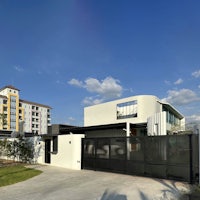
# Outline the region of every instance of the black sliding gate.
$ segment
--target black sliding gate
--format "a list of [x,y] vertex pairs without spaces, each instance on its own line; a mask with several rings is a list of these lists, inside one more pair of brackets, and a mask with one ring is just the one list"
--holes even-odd
[[129,174],[154,177],[168,179],[178,180],[193,183],[198,181],[198,135],[174,135],[170,136],[139,137],[99,138],[86,138],[82,139],[82,168],[85,169],[99,170],[116,172]]

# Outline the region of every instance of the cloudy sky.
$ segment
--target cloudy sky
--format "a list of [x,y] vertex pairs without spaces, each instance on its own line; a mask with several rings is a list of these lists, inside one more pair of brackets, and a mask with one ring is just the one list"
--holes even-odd
[[83,125],[83,107],[130,96],[148,94],[154,95],[170,103],[190,120],[200,120],[200,0],[170,0],[166,1],[154,0],[47,0],[0,0],[0,66],[1,72],[0,87],[7,85],[12,85],[20,89],[20,98],[52,106],[52,123],[64,123],[76,125]]

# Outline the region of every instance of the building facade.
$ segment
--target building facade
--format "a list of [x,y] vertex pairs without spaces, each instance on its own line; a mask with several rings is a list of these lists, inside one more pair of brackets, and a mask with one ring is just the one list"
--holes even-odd
[[19,91],[20,90],[10,85],[1,88],[0,91],[0,111],[1,117],[0,126],[0,130],[5,130],[14,131],[21,132],[19,131],[30,132],[36,134],[47,134],[48,126],[51,122],[51,118],[50,113],[51,107],[49,106],[33,102],[20,99]]
[[[112,124],[127,123],[126,132],[126,136],[135,135],[165,135],[169,134],[173,131],[180,131],[185,130],[185,120],[184,116],[171,105],[167,103],[163,102],[155,96],[151,95],[138,95],[109,102],[91,106],[84,108],[84,126],[96,126]],[[139,126],[135,128],[130,128],[132,124]]]

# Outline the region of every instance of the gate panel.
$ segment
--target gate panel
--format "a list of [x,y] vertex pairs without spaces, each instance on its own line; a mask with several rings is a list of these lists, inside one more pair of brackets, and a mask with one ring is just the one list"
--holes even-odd
[[110,143],[110,150],[111,148],[110,155],[110,162],[112,169],[112,171],[121,172],[125,172],[126,170],[126,157],[127,153],[126,144],[126,138],[111,138]]
[[135,137],[107,138],[84,138],[82,144],[82,153],[83,157],[82,162],[83,169],[91,169],[98,170],[111,171],[125,173],[130,174],[147,176],[192,182],[193,180],[198,182],[198,154],[193,152],[194,150],[198,149],[198,139],[196,135],[175,135],[171,136],[158,136],[150,137],[146,136],[142,137]]
[[159,136],[155,137],[155,136],[151,137],[146,137],[144,141],[145,141],[145,162],[145,166],[144,171],[145,169],[145,174],[152,177],[167,178],[167,168],[166,164],[167,160],[167,137]]
[[191,178],[191,171],[192,169],[190,168],[192,163],[191,162],[192,157],[191,152],[192,151],[190,141],[191,143],[191,135],[178,135],[176,136],[168,136],[168,167],[167,176],[173,179],[186,180],[190,180]]
[[85,169],[95,169],[95,140],[93,139],[82,139],[82,168]]
[[144,154],[144,137],[129,137],[131,138],[127,138],[127,164],[126,169],[128,174],[143,175],[145,174]]

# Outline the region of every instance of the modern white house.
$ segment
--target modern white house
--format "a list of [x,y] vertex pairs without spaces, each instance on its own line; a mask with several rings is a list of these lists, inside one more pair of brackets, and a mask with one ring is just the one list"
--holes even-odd
[[[184,130],[185,119],[184,116],[171,105],[162,101],[155,96],[149,95],[139,95],[90,106],[84,108],[84,127],[78,127],[66,125],[51,125],[48,130],[39,131],[41,137],[36,137],[35,142],[35,154],[38,163],[49,164],[74,169],[81,169],[81,160],[82,138],[130,137],[131,136],[152,136],[167,135],[176,131]],[[45,121],[44,127],[46,126],[49,118],[49,111],[50,107],[43,105],[22,100],[19,99],[18,89],[9,86],[0,91],[1,97],[1,110],[7,115],[8,125],[6,128],[15,130],[19,130],[18,123],[21,119],[25,121],[25,132],[32,132],[41,130],[41,121]],[[12,112],[15,113],[14,118],[12,116]]]
[[41,150],[38,162],[75,169],[81,169],[81,149],[82,147],[81,142],[82,138],[95,138],[140,136],[153,136],[166,135],[176,131],[184,130],[184,126],[185,120],[184,116],[169,104],[163,102],[155,96],[149,95],[140,95],[138,96],[134,96],[100,104],[87,107],[84,110],[84,127],[79,127],[63,125],[52,125],[47,134],[43,135],[39,145]]
[[[95,105],[84,108],[84,127],[98,126],[115,125],[126,123],[126,128],[125,128],[119,132],[119,130],[114,132],[109,136],[120,136],[126,133],[126,136],[134,135],[138,136],[145,135],[153,136],[162,135],[166,135],[173,132],[177,131],[181,131],[185,130],[185,119],[183,115],[171,105],[165,102],[163,102],[155,96],[149,95],[138,95],[113,101]],[[98,134],[99,137],[100,135],[96,132],[94,130],[93,135]]]

